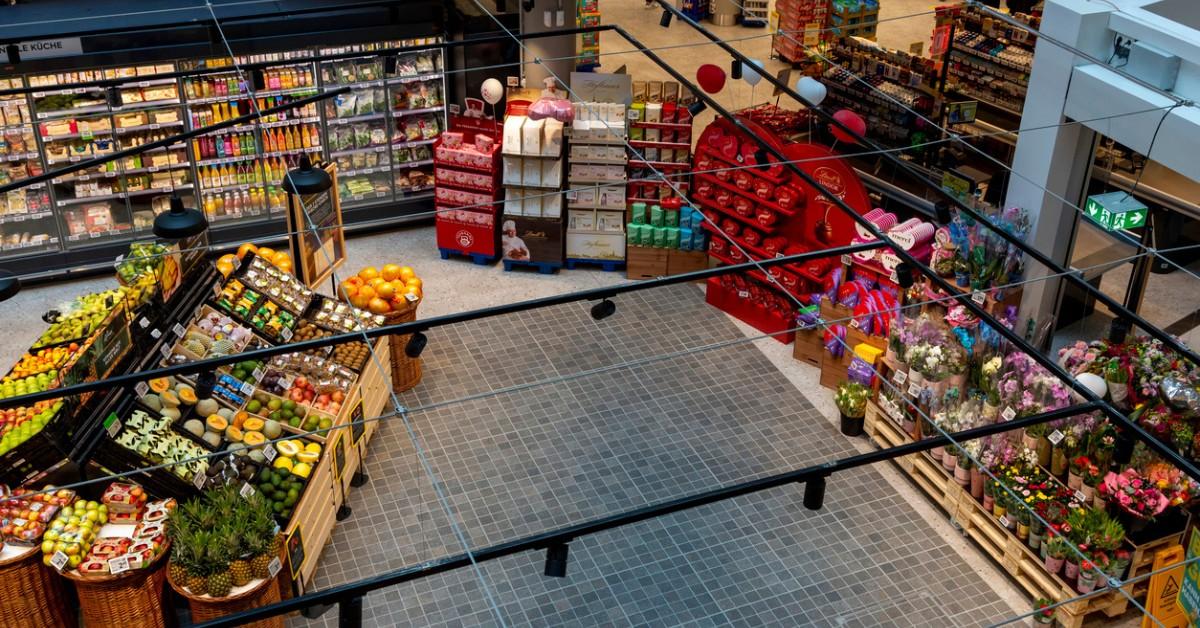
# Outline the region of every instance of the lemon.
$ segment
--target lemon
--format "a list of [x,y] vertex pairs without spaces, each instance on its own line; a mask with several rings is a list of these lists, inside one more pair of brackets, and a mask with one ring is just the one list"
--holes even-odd
[[273,468],[285,468],[291,470],[293,469],[293,463],[291,458],[284,456],[278,456],[275,460],[273,464]]

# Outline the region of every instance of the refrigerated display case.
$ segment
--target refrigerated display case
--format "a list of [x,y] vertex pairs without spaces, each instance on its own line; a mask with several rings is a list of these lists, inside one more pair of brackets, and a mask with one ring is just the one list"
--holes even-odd
[[[212,224],[211,241],[218,245],[282,233],[287,202],[281,179],[306,153],[314,160],[337,161],[347,223],[390,220],[405,215],[389,206],[402,204],[411,213],[426,209],[408,202],[433,197],[431,144],[445,126],[443,55],[439,48],[389,56],[375,51],[439,43],[440,37],[240,56],[236,58],[208,58],[0,78],[0,90],[28,86],[37,91],[0,98],[0,184],[114,152],[315,95],[324,89],[350,85],[351,93],[225,129],[9,193],[0,198],[0,265],[26,272],[111,260],[135,239],[150,238],[154,214],[168,209],[171,195],[177,192],[186,204],[203,208]],[[78,82],[119,79],[117,87],[77,87]],[[155,77],[177,71],[197,73],[179,78]],[[337,61],[316,58],[343,54]]]

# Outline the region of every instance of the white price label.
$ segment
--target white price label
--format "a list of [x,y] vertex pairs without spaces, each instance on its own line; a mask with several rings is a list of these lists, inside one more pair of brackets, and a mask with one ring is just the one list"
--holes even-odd
[[889,280],[893,283],[899,283],[898,279],[898,274],[893,270],[889,276]]
[[410,302],[415,302],[420,298],[415,295],[416,294],[410,293],[406,293],[405,296],[406,300]]
[[145,329],[149,327],[150,323],[149,319],[145,318],[141,318],[143,319],[140,319],[139,324],[142,329]]
[[122,427],[122,425],[119,419],[114,419],[108,426],[106,429],[108,434],[111,438],[115,438],[120,431]]
[[278,556],[273,557],[268,566],[269,578],[274,578],[282,569],[282,562]]
[[248,499],[255,494],[255,488],[248,483],[244,483],[239,491],[239,493],[243,498]]
[[1064,439],[1066,435],[1057,429],[1049,435],[1048,440],[1054,445],[1056,445]]
[[1016,411],[1011,407],[1007,407],[1002,411],[1001,416],[1005,422],[1013,420],[1016,416]]
[[145,396],[149,391],[149,385],[145,382],[139,382],[135,387],[135,391],[139,397]]
[[972,301],[979,305],[983,305],[986,300],[985,294],[981,291],[975,291],[971,297]]
[[249,395],[253,393],[254,389],[253,385],[248,382],[243,382],[240,387],[240,391],[241,391],[243,395]]
[[202,473],[196,473],[193,480],[193,484],[197,490],[203,490],[206,483],[207,477],[205,473],[201,472]]
[[161,347],[160,352],[163,358],[168,358],[171,354],[172,350],[172,346],[169,344],[163,344]]
[[68,563],[69,559],[68,555],[61,551],[56,551],[51,559],[50,564],[54,569],[61,571],[66,564]]
[[221,294],[221,286],[218,282],[218,284],[214,285],[213,289],[214,297],[219,298],[220,298]]
[[893,380],[896,385],[903,385],[907,379],[907,373],[904,371],[898,371],[900,370],[894,372]]
[[172,328],[173,333],[177,336],[181,337],[185,334],[186,330],[181,324],[175,323]]
[[285,327],[281,329],[280,335],[285,341],[289,341],[293,336],[293,331],[289,328]]
[[737,292],[738,296],[738,297],[744,299],[749,298],[750,295],[749,291],[744,290],[741,290]]
[[110,574],[115,575],[129,571],[131,568],[128,555],[122,555],[108,560],[108,566]]
[[858,319],[852,319],[849,323],[849,327],[856,329],[858,329],[860,325]]
[[852,263],[852,259],[850,255],[848,254],[844,254],[841,258],[841,263],[844,265],[849,265]]
[[252,376],[254,380],[261,380],[264,375],[265,375],[265,371],[262,367],[258,367],[252,372]]
[[999,521],[1002,526],[1007,527],[1010,525],[1010,521],[1008,517],[1007,516],[1003,516],[999,518]]
[[916,383],[910,383],[908,390],[908,395],[912,397],[917,397],[921,393],[922,387]]
[[150,330],[150,334],[153,339],[157,339],[161,338],[162,334],[161,330],[155,329]]
[[242,264],[241,259],[237,257],[235,257],[232,262],[232,265],[235,271],[239,269],[241,269],[240,268]]
[[268,462],[273,462],[278,455],[276,450],[273,444],[269,443],[264,447],[263,452],[264,456]]
[[1081,504],[1086,504],[1088,500],[1086,495],[1080,490],[1077,490],[1072,497]]

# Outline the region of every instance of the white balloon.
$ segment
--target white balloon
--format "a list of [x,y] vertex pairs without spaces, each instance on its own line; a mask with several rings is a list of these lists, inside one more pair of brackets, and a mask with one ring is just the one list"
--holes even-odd
[[811,77],[805,76],[798,80],[796,86],[796,91],[806,100],[814,106],[820,105],[826,97],[827,93],[826,87],[819,81]]
[[750,63],[751,64],[743,66],[743,80],[752,86],[756,86],[760,81],[762,77],[761,73],[758,70],[764,66],[763,61],[756,59],[749,59]]
[[1085,386],[1100,398],[1104,397],[1107,391],[1107,386],[1104,378],[1092,373],[1082,373],[1075,376],[1076,380]]
[[481,90],[481,95],[484,100],[491,105],[495,105],[503,98],[504,92],[503,84],[498,80],[494,78],[489,78],[482,83]]

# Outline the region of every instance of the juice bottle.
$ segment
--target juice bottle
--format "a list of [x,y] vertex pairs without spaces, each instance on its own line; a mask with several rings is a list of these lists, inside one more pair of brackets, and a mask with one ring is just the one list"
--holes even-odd
[[312,148],[311,138],[307,126],[300,126],[298,130],[300,145],[304,148]]
[[320,141],[318,129],[317,125],[309,125],[310,142],[312,147],[320,147]]
[[285,138],[285,146],[286,150],[291,151],[296,150],[295,136],[290,127],[289,127],[284,134]]

